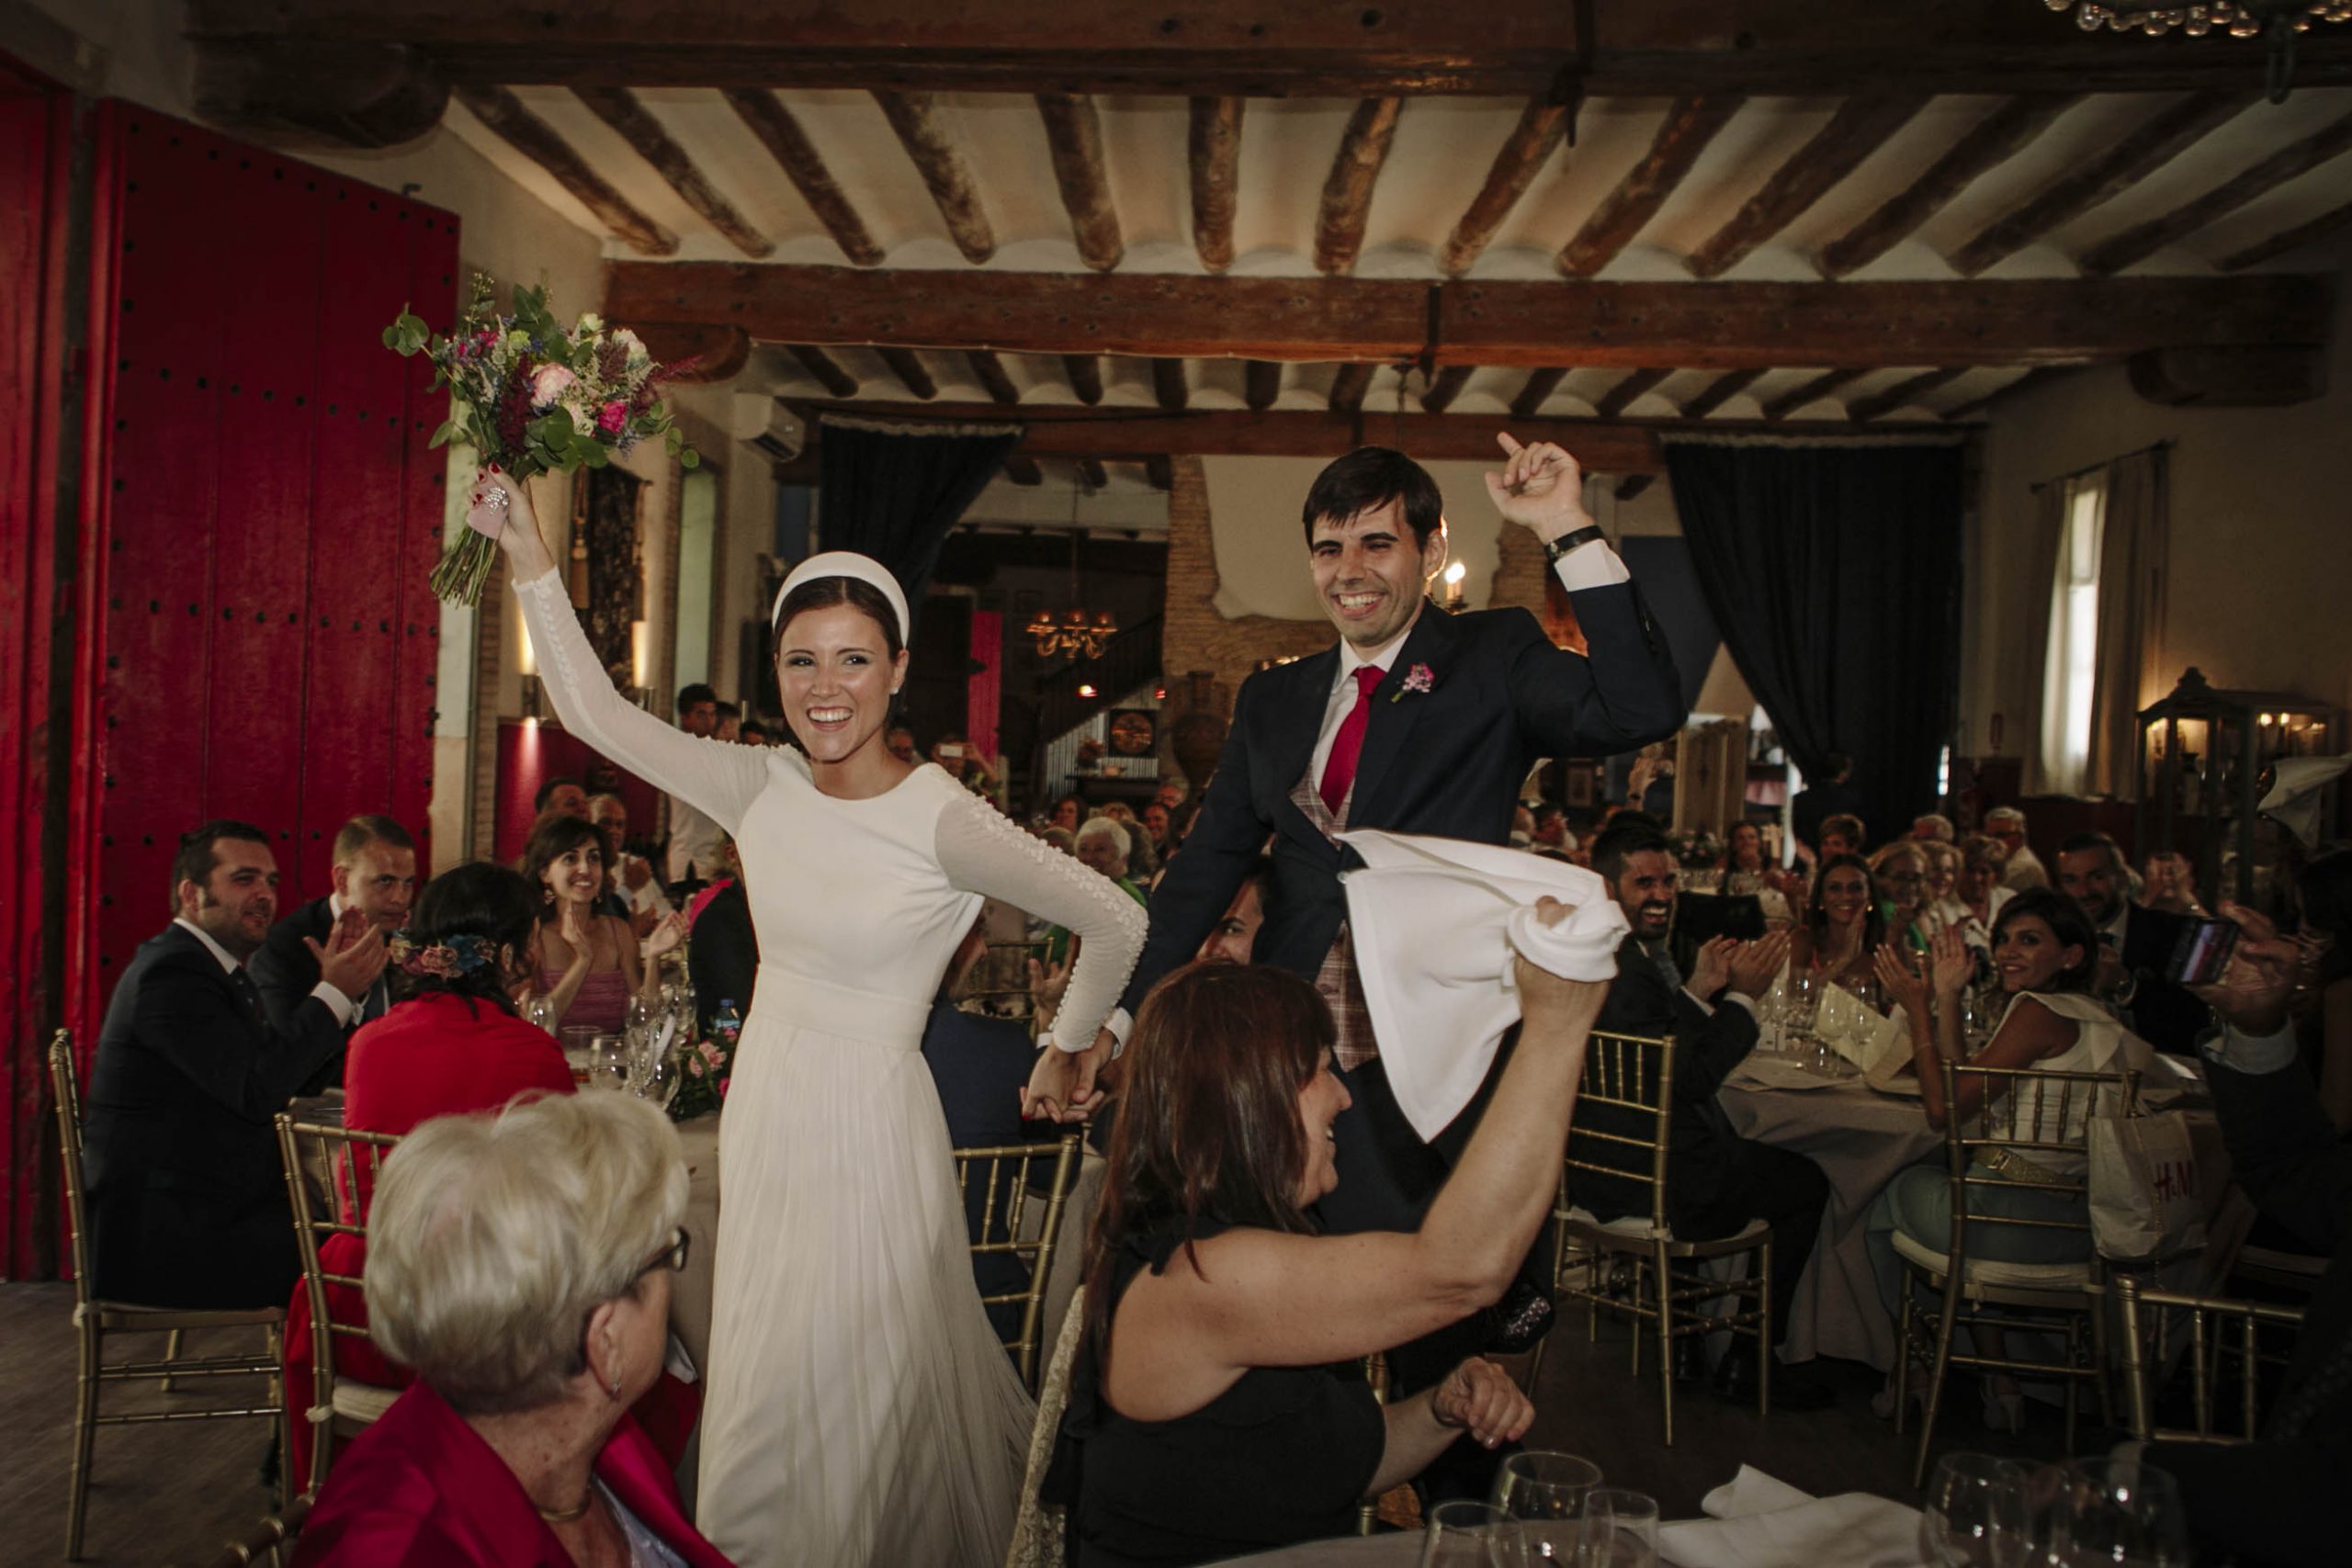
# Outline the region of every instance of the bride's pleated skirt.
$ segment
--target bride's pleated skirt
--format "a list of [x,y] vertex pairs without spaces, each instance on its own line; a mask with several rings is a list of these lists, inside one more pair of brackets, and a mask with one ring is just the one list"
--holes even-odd
[[730,1083],[720,1138],[720,1214],[697,1492],[698,1528],[741,1568],[994,1568],[1008,1544],[1034,1410],[978,1299],[944,1115],[918,1046],[926,1010],[909,1001],[842,990],[765,965]]

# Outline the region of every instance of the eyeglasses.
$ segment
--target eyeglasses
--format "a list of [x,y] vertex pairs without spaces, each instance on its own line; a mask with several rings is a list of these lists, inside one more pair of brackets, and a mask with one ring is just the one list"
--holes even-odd
[[664,1266],[673,1272],[683,1272],[690,1257],[691,1235],[686,1227],[680,1225],[673,1230],[671,1239],[644,1262],[636,1273],[639,1276]]

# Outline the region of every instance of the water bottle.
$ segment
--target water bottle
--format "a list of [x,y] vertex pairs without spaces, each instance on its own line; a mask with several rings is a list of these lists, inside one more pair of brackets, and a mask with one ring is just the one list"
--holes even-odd
[[730,1052],[740,1038],[742,1022],[732,998],[722,998],[713,1019],[711,1030],[713,1036],[723,1041]]

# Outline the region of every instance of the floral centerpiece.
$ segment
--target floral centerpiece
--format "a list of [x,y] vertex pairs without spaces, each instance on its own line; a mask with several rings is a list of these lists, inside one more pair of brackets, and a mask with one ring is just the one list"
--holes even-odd
[[[514,479],[605,465],[643,440],[660,435],[683,468],[695,467],[699,457],[680,435],[656,393],[657,384],[682,367],[660,366],[634,333],[585,313],[567,329],[551,313],[544,288],[516,288],[511,313],[495,312],[492,280],[478,273],[455,332],[439,337],[406,309],[382,334],[386,345],[405,357],[424,351],[435,367],[433,387],[449,389],[453,411],[430,439],[435,448],[460,436]],[[430,578],[434,590],[445,602],[477,604],[497,558],[494,540],[468,528],[446,552]]]
[[732,1067],[740,1035],[740,1022],[733,1027],[717,1026],[709,1037],[687,1043],[677,1053],[680,1071],[679,1088],[666,1110],[673,1122],[685,1122],[720,1110],[731,1078]]

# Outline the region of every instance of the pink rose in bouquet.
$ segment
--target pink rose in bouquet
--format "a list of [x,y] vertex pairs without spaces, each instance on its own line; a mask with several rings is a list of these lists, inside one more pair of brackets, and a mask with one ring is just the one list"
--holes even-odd
[[558,364],[542,365],[533,373],[531,400],[534,412],[543,412],[556,406],[563,392],[576,383],[578,378],[567,367]]

